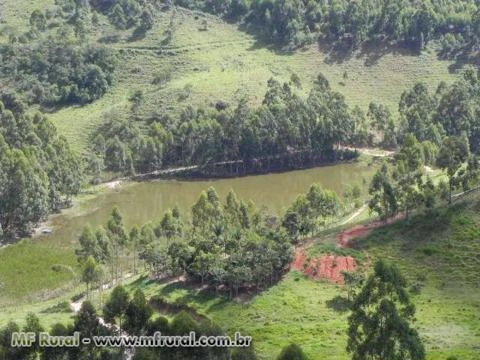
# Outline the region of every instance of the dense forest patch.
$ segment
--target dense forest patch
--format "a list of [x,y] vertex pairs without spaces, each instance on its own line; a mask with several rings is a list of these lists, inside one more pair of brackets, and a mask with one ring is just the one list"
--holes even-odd
[[29,234],[33,227],[51,212],[59,209],[70,201],[72,196],[78,193],[81,183],[81,172],[79,160],[71,151],[65,138],[57,135],[55,127],[41,114],[31,116],[24,113],[20,104],[11,99],[5,98],[5,104],[0,102],[0,220],[0,239]]

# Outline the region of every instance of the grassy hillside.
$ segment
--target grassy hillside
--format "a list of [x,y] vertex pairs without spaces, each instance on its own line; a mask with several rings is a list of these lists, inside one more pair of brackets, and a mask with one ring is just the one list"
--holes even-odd
[[[433,90],[440,81],[452,81],[456,76],[451,62],[439,61],[433,47],[418,56],[399,49],[374,49],[349,55],[332,53],[325,44],[317,44],[291,53],[264,46],[254,37],[215,17],[180,9],[157,13],[154,27],[141,39],[132,39],[132,31],[118,31],[112,27],[104,16],[99,15],[99,23],[88,35],[90,42],[102,42],[118,54],[118,64],[113,85],[104,97],[92,104],[55,109],[48,115],[77,152],[86,151],[89,137],[105,116],[123,116],[131,112],[130,96],[137,90],[143,90],[144,98],[134,116],[144,119],[169,113],[175,115],[187,105],[212,107],[220,100],[233,105],[244,96],[254,104],[260,103],[270,77],[287,82],[293,73],[299,75],[302,85],[299,91],[307,93],[316,75],[323,72],[334,89],[344,94],[349,105],[357,105],[365,109],[371,101],[382,102],[395,111],[401,93],[418,81],[425,81]],[[375,231],[367,238],[358,241],[355,249],[349,251],[363,261],[366,268],[374,259],[383,258],[398,264],[410,281],[413,299],[417,307],[417,326],[427,347],[429,360],[476,360],[480,355],[480,281],[480,195],[476,194],[450,208],[442,207],[433,213],[420,214],[413,218]],[[150,296],[159,295],[170,301],[188,305],[217,322],[230,333],[237,331],[253,336],[260,359],[274,359],[281,348],[291,342],[297,342],[312,359],[346,360],[349,356],[345,353],[347,313],[336,308],[332,299],[345,293],[345,287],[309,279],[292,270],[275,286],[260,294],[233,302],[193,288],[175,284],[159,284],[144,277],[131,284],[129,289],[140,287]],[[41,319],[47,326],[57,321],[67,321],[71,314],[50,309],[76,292],[72,285],[77,269],[73,250],[76,243],[69,232],[61,239],[31,239],[1,250],[6,261],[0,263],[0,327],[10,319],[21,321],[28,311],[47,312]],[[53,5],[53,1],[0,0],[1,27],[0,42],[6,41],[8,31],[22,32],[26,29],[31,11]],[[332,247],[336,232],[317,238],[313,249],[316,253]],[[170,43],[166,41],[166,30],[173,25],[174,30]],[[160,76],[168,78],[162,85],[153,81]],[[70,292],[57,288],[68,283]],[[66,215],[80,216],[76,208]],[[97,207],[106,206],[97,198]],[[61,298],[44,301],[59,294]]]
[[[101,122],[103,114],[112,110],[122,113],[130,110],[128,98],[136,90],[143,90],[145,99],[138,112],[140,117],[147,117],[155,113],[174,113],[188,105],[199,106],[212,106],[219,100],[234,103],[245,96],[255,104],[261,101],[269,78],[274,77],[287,82],[293,72],[299,75],[305,92],[311,87],[312,81],[320,71],[325,74],[335,90],[342,92],[350,105],[358,105],[365,109],[371,101],[381,102],[396,110],[401,93],[418,81],[428,82],[434,87],[442,80],[450,81],[454,76],[449,71],[449,62],[439,61],[432,50],[420,56],[394,51],[383,53],[376,50],[369,54],[357,54],[345,60],[333,57],[323,46],[316,45],[293,53],[285,53],[259,45],[254,38],[238,30],[237,26],[228,24],[214,17],[194,14],[185,10],[178,10],[173,17],[176,27],[172,43],[160,49],[165,31],[172,17],[172,12],[159,13],[155,26],[143,40],[128,42],[129,32],[124,34],[125,39],[107,45],[119,51],[120,64],[117,71],[115,85],[104,98],[93,104],[82,107],[64,109],[52,114],[51,118],[77,149],[82,149],[92,128]],[[154,77],[163,72],[170,72],[173,79],[163,86],[152,84]],[[208,31],[200,31],[204,17],[207,17]],[[179,99],[188,87],[190,95],[184,100]]]
[[[246,97],[253,103],[261,102],[269,78],[274,77],[287,82],[294,72],[301,78],[303,92],[308,92],[317,73],[325,74],[333,88],[344,94],[349,105],[357,105],[365,109],[372,100],[386,104],[395,111],[402,92],[418,81],[428,82],[434,89],[440,80],[451,81],[455,75],[450,71],[452,63],[438,60],[433,47],[419,56],[408,51],[392,48],[374,48],[348,55],[331,52],[326,44],[316,44],[294,52],[287,52],[265,46],[257,41],[255,37],[240,30],[237,25],[227,23],[215,17],[182,9],[155,13],[155,25],[144,38],[136,39],[132,37],[133,30],[120,31],[114,28],[103,15],[98,15],[99,21],[88,35],[91,42],[100,42],[117,51],[119,60],[113,86],[103,98],[89,105],[68,107],[53,112],[49,115],[58,128],[78,151],[85,149],[89,134],[101,122],[104,115],[109,112],[116,116],[130,112],[129,97],[137,90],[144,91],[144,100],[137,112],[138,118],[148,118],[155,114],[176,113],[188,105],[199,106],[213,106],[220,100],[233,104],[241,98]],[[27,3],[21,7],[11,1],[4,1],[6,23],[20,31],[28,22],[28,15],[34,8],[32,2],[21,1]],[[162,85],[154,84],[154,78],[161,74],[168,74],[170,80]],[[171,41],[166,42],[166,31],[169,27],[174,29]]]

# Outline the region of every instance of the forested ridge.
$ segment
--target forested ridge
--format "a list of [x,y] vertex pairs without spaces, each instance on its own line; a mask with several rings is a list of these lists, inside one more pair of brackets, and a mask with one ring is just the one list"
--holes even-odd
[[7,86],[1,92],[14,92],[18,95],[28,104],[40,104],[45,107],[49,107],[89,103],[102,97],[111,85],[115,61],[114,54],[106,47],[87,41],[85,37],[89,24],[85,23],[87,8],[84,2],[70,3],[74,10],[61,2],[55,12],[50,12],[37,10],[31,13],[29,30],[20,35],[10,34],[8,43],[0,46],[0,58],[2,62],[0,69],[0,77]]
[[221,162],[243,160],[246,167],[252,167],[256,161],[259,168],[268,168],[268,159],[276,157],[290,157],[290,161],[298,165],[336,160],[335,151],[340,143],[365,143],[366,129],[365,119],[356,117],[351,115],[343,97],[340,93],[332,91],[324,75],[319,75],[309,96],[305,99],[296,94],[295,87],[292,83],[282,84],[274,79],[270,79],[262,106],[256,109],[248,105],[247,99],[243,99],[234,110],[218,106],[216,110],[188,107],[177,118],[166,115],[152,121],[148,126],[147,131],[142,131],[138,124],[121,118],[108,115],[93,140],[92,153],[89,159],[92,173],[98,175],[103,168],[126,173],[144,172],[170,166],[200,165]]
[[[306,99],[298,95],[298,84],[294,75],[289,83],[282,84],[274,79],[270,80],[261,107],[253,108],[245,101],[240,101],[236,108],[220,107],[213,109],[186,107],[178,118],[167,115],[152,119],[145,132],[139,125],[124,118],[108,115],[92,141],[92,153],[88,160],[90,172],[96,177],[105,169],[131,174],[172,166],[200,165],[241,160],[247,168],[268,169],[270,159],[281,156],[285,168],[338,160],[342,158],[338,150],[340,145],[361,146],[378,146],[389,149],[394,149],[403,144],[408,134],[413,134],[430,153],[426,163],[434,163],[436,150],[440,147],[446,136],[464,136],[468,141],[470,150],[475,153],[479,152],[480,110],[479,95],[480,81],[479,72],[473,68],[467,68],[453,84],[439,83],[435,92],[429,91],[427,84],[419,83],[404,91],[399,101],[398,114],[393,114],[383,103],[370,103],[367,113],[358,107],[349,107],[340,93],[333,91],[325,77],[321,73],[317,78],[312,89]],[[132,108],[142,97],[141,92],[132,101]]]

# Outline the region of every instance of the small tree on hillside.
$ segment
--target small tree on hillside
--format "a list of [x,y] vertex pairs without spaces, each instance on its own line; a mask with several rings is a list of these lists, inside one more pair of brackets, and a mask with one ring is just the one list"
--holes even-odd
[[397,199],[398,197],[400,207],[404,210],[407,218],[409,217],[410,211],[418,207],[422,199],[421,189],[423,184],[424,160],[422,147],[413,134],[408,134],[400,151],[396,157],[396,163],[395,176],[397,183]]
[[83,266],[82,273],[82,281],[85,282],[87,290],[87,298],[89,298],[91,287],[92,284],[97,283],[101,280],[102,274],[102,270],[100,266],[92,256],[89,256],[87,260]]
[[468,145],[465,140],[459,137],[449,137],[444,140],[437,157],[437,166],[446,171],[449,179],[449,203],[452,203],[452,193],[456,186],[457,186],[456,175],[469,156],[469,150]]
[[396,215],[398,211],[398,204],[395,190],[388,169],[387,165],[384,164],[381,169],[379,169],[373,178],[370,186],[369,193],[372,196],[369,202],[370,211],[377,213],[383,221],[388,219],[388,218]]
[[349,318],[348,339],[347,351],[352,354],[352,360],[425,360],[425,350],[417,331],[411,327],[410,322],[414,319],[415,307],[410,301],[406,287],[407,283],[396,266],[387,264],[383,261],[378,261],[374,268],[374,273],[370,275],[362,289],[353,299],[352,312]]
[[125,311],[125,316],[126,318],[124,327],[129,334],[137,335],[141,335],[146,327],[151,316],[153,312],[151,308],[148,304],[144,294],[140,289],[137,289],[133,296],[133,298],[128,305]]
[[129,241],[132,248],[133,256],[133,270],[134,276],[137,272],[137,258],[138,250],[140,242],[140,238],[141,234],[140,233],[140,229],[136,226],[135,226],[130,230],[129,237]]
[[122,276],[120,260],[123,250],[129,240],[123,224],[123,220],[122,216],[117,207],[112,210],[107,226],[108,235],[110,239],[113,248],[113,252],[115,267],[115,279],[118,280],[119,274],[121,278]]
[[295,344],[291,344],[283,348],[280,354],[277,359],[278,360],[308,360],[308,358],[304,353],[300,346],[299,346]]
[[129,296],[127,292],[123,286],[116,286],[113,290],[103,309],[104,314],[106,322],[114,322],[118,321],[119,328],[122,329],[122,321],[125,317],[126,310],[129,304]]

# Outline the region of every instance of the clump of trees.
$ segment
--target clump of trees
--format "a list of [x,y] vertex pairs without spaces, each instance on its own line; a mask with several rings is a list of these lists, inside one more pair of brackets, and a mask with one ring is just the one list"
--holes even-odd
[[431,210],[439,200],[444,199],[451,203],[453,191],[460,188],[466,191],[478,183],[480,176],[480,160],[477,155],[470,153],[467,140],[463,137],[445,137],[439,149],[435,151],[434,164],[447,171],[448,183],[442,182],[435,186],[432,179],[425,174],[426,159],[429,154],[413,134],[408,134],[404,143],[390,166],[385,164],[377,171],[372,180],[369,191],[371,197],[369,205],[371,211],[377,213],[384,221],[403,211],[407,218],[412,211],[422,207]]
[[88,224],[79,238],[79,247],[76,252],[79,262],[87,274],[92,276],[83,280],[88,284],[100,285],[105,278],[97,280],[94,275],[96,266],[102,266],[104,275],[110,273],[110,280],[116,282],[122,278],[122,273],[133,264],[133,272],[137,273],[140,259],[148,271],[158,278],[173,276],[186,275],[192,280],[212,287],[216,291],[221,288],[227,289],[231,296],[236,296],[241,288],[261,290],[276,282],[284,272],[293,258],[293,245],[300,237],[317,230],[320,225],[325,225],[325,220],[333,217],[342,208],[336,193],[321,189],[318,185],[312,185],[308,193],[300,196],[288,210],[281,223],[263,210],[256,208],[253,202],[241,201],[233,191],[229,192],[223,203],[213,187],[201,193],[196,203],[192,206],[190,221],[183,217],[178,208],[167,211],[159,221],[146,223],[140,228],[135,226],[127,233],[118,209],[113,210],[106,228],[99,226],[95,232]]
[[[113,326],[103,324],[100,320],[100,315],[90,301],[85,301],[78,313],[73,316],[73,324],[56,323],[49,330],[45,329],[36,315],[32,314],[27,315],[24,327],[20,328],[17,323],[11,321],[4,327],[0,329],[0,355],[3,360],[52,359],[64,359],[93,360],[116,359],[124,357],[126,349],[122,347],[97,347],[93,343],[87,344],[80,341],[80,347],[61,346],[57,347],[38,347],[38,333],[47,331],[52,336],[73,336],[75,332],[80,332],[80,339],[96,336],[109,336],[127,333],[131,336],[154,336],[158,331],[163,336],[189,336],[192,331],[196,333],[197,339],[202,336],[225,336],[224,332],[219,326],[207,319],[196,321],[186,312],[180,312],[170,320],[162,316],[153,317],[153,309],[141,290],[137,290],[131,295],[121,286],[117,286],[111,293],[103,309],[103,317],[110,324],[118,325],[118,329]],[[143,360],[160,358],[165,359],[188,360],[193,358],[200,359],[244,359],[246,354],[248,359],[255,360],[256,356],[252,346],[232,350],[228,347],[166,347],[135,347],[134,360]],[[30,347],[12,347],[12,333],[20,331],[36,333],[36,342]]]
[[[97,347],[92,344],[88,345],[84,344],[80,341],[80,347],[40,347],[38,333],[47,331],[51,336],[73,336],[75,332],[80,332],[82,338],[90,338],[93,336],[102,336],[113,335],[112,331],[107,327],[100,323],[98,315],[94,307],[90,302],[86,301],[73,319],[73,324],[66,324],[58,323],[53,325],[50,330],[45,329],[41,324],[39,318],[33,313],[28,314],[26,318],[26,324],[21,329],[17,323],[10,321],[4,328],[0,329],[0,356],[6,360],[49,359],[63,359],[67,358],[84,359],[111,359],[119,356],[123,350]],[[12,347],[12,332],[20,332],[19,331],[36,333],[36,340],[32,347]]]
[[[102,285],[105,281],[107,273],[109,275],[110,281],[116,283],[122,279],[126,265],[123,260],[127,251],[134,247],[138,246],[137,242],[138,234],[133,230],[129,235],[125,229],[122,216],[117,208],[114,208],[106,226],[99,226],[94,230],[88,225],[85,226],[79,238],[79,246],[76,250],[77,259],[82,268],[82,279],[86,284],[88,289],[89,285],[98,286]],[[134,273],[137,268],[134,267]]]
[[[399,126],[395,131],[394,141],[400,144],[400,150],[391,166],[384,165],[374,177],[370,189],[370,209],[385,219],[404,211],[407,218],[411,210],[423,207],[431,209],[439,199],[446,199],[451,204],[453,191],[460,189],[466,191],[477,185],[479,178],[479,156],[480,144],[478,114],[480,114],[480,73],[468,67],[464,72],[462,78],[450,85],[440,83],[436,92],[432,95],[425,84],[418,83],[411,89],[403,93],[399,105]],[[424,173],[425,166],[436,166],[446,171],[449,182],[440,182],[437,186]],[[382,129],[388,113],[371,104],[369,112],[377,125],[376,129]]]
[[427,140],[440,147],[444,136],[465,136],[469,142],[470,150],[477,153],[480,149],[480,138],[478,130],[478,116],[480,109],[479,95],[480,91],[480,73],[471,67],[464,71],[462,78],[450,85],[440,83],[435,94],[431,94],[425,84],[418,83],[410,90],[404,92],[399,105],[400,119],[400,134],[412,133],[421,141]]
[[282,84],[272,78],[269,82],[262,106],[256,109],[251,108],[243,99],[236,108],[217,111],[209,111],[187,107],[177,119],[167,116],[158,117],[148,125],[147,131],[141,131],[138,124],[115,116],[108,116],[105,123],[99,130],[93,142],[93,151],[96,155],[92,160],[93,164],[102,163],[107,169],[127,173],[151,171],[167,166],[205,165],[223,163],[225,168],[231,169],[233,174],[244,171],[267,170],[274,166],[285,168],[292,168],[318,162],[333,161],[342,157],[338,148],[340,144],[349,143],[363,144],[365,140],[355,135],[355,129],[365,128],[365,117],[352,115],[349,110],[342,95],[332,90],[324,77],[320,74],[306,100],[297,95],[289,83]]
[[283,218],[282,225],[286,230],[291,239],[295,242],[308,235],[317,232],[320,226],[325,225],[328,220],[333,218],[338,215],[342,207],[342,205],[336,193],[329,190],[324,190],[317,184],[313,184],[307,193],[298,196],[287,210]]
[[50,212],[55,211],[68,204],[72,196],[78,193],[80,188],[82,173],[79,160],[71,151],[65,138],[58,136],[54,125],[45,117],[37,113],[33,117],[23,112],[24,105],[12,96],[3,96],[4,103],[0,101],[0,240],[28,235],[36,224],[47,216]]
[[115,66],[115,58],[112,52],[104,47],[96,45],[85,45],[77,41],[75,37],[68,34],[69,30],[63,33],[64,27],[57,33],[35,42],[6,44],[0,47],[0,57],[2,61],[0,68],[0,77],[9,84],[11,88],[22,94],[28,103],[36,103],[46,106],[55,106],[69,104],[85,104],[101,98],[109,88],[113,80],[112,76]]
[[134,0],[121,0],[117,1],[105,0],[96,0],[92,2],[92,6],[98,11],[106,15],[112,24],[116,26],[119,29],[128,29],[133,27],[137,27],[136,31],[144,33],[153,27],[154,17],[153,13],[154,11],[154,1]]
[[100,226],[95,233],[88,225],[80,236],[77,254],[79,262],[85,268],[92,268],[92,260],[110,269],[111,279],[115,281],[122,277],[122,271],[125,267],[125,254],[127,250],[133,252],[134,273],[138,265],[138,259],[142,260],[149,271],[157,277],[162,277],[185,274],[192,280],[218,288],[223,287],[227,288],[232,296],[237,294],[240,288],[245,287],[262,289],[279,279],[293,257],[291,242],[286,233],[268,216],[253,205],[239,200],[234,192],[230,191],[223,205],[215,190],[211,188],[202,193],[192,208],[191,223],[187,224],[177,208],[167,211],[158,223],[147,223],[140,228],[134,227],[127,235],[119,211],[114,208],[106,230]]

